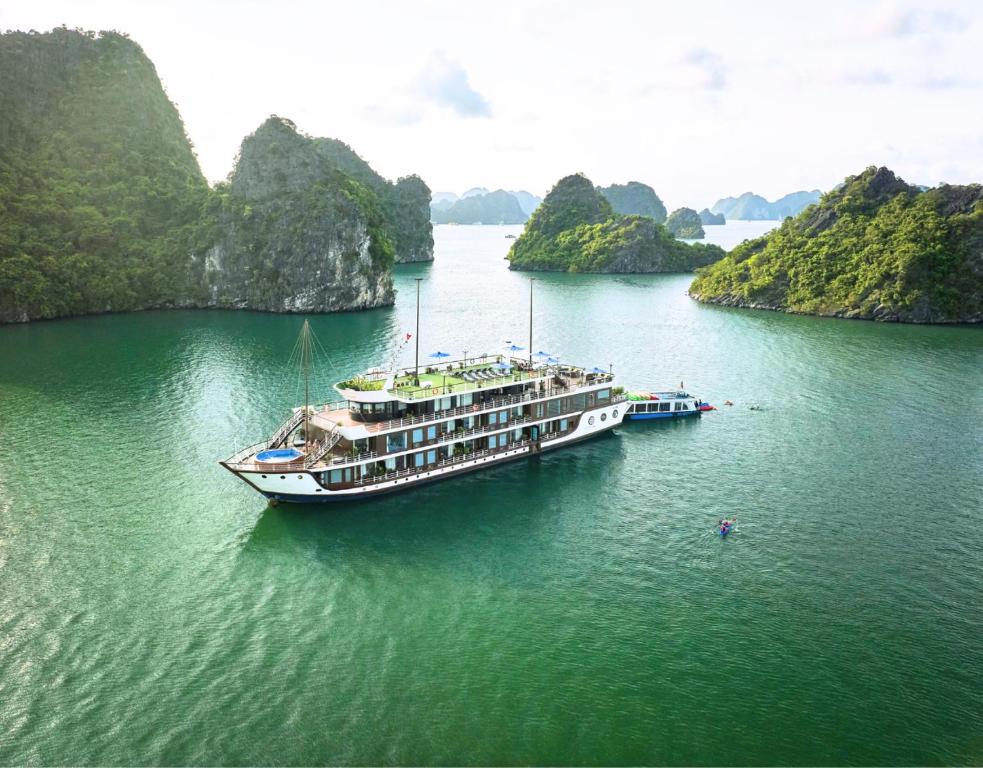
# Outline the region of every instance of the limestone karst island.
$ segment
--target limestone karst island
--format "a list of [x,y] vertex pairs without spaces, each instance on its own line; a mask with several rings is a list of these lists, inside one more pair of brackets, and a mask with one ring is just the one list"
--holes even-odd
[[521,2],[142,2],[0,2],[0,766],[123,766],[979,766],[983,757],[983,536],[983,74],[983,5],[965,0],[792,3]]

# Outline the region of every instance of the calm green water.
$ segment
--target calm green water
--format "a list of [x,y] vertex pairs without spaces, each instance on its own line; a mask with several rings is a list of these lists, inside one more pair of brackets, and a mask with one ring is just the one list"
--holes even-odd
[[[678,385],[730,407],[692,422],[632,425],[578,447],[358,506],[267,508],[264,500],[219,467],[215,461],[281,421],[298,388],[283,368],[302,318],[245,313],[177,312],[80,319],[0,329],[0,763],[65,764],[551,763],[556,764],[979,764],[983,759],[983,337],[978,329],[905,327],[705,307],[686,298],[686,276],[539,276],[537,284],[537,347],[587,365],[611,365],[630,385]],[[381,362],[413,320],[412,277],[423,276],[423,351],[498,350],[505,339],[524,338],[527,279],[505,269],[506,228],[437,228],[438,260],[431,266],[400,268],[396,309],[310,318],[336,367],[347,374]],[[711,528],[725,513],[739,516],[738,532],[722,541]]]

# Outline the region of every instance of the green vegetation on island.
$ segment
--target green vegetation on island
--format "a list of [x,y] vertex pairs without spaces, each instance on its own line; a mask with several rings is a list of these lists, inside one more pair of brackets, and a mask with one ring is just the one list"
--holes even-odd
[[530,219],[520,237],[513,243],[508,256],[511,269],[549,271],[617,273],[684,272],[712,263],[725,254],[719,247],[683,243],[675,239],[663,225],[648,217],[616,214],[611,204],[585,176],[578,174],[562,178],[552,189]]
[[388,183],[341,141],[301,137],[290,122],[273,117],[245,142],[230,183],[210,189],[201,173],[178,112],[165,93],[152,63],[135,42],[116,32],[95,33],[59,28],[47,33],[8,32],[0,36],[0,216],[0,322],[160,307],[224,306],[281,311],[327,311],[393,303],[391,262],[433,258],[428,187],[416,176]]
[[625,215],[636,215],[649,217],[661,224],[666,223],[667,213],[665,206],[652,187],[636,181],[631,181],[624,185],[614,184],[599,190],[611,204],[614,212]]
[[922,189],[905,183],[886,168],[871,167],[822,197],[820,201],[763,237],[742,243],[722,260],[700,272],[690,288],[690,294],[701,302],[831,316],[920,323],[979,322],[983,319],[983,188],[979,184]]
[[666,227],[676,238],[691,239],[703,239],[705,236],[700,215],[692,209],[684,207],[676,210],[669,216],[666,222]]

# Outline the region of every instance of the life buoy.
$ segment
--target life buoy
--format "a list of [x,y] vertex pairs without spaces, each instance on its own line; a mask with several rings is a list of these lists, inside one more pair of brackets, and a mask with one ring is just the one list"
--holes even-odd
[[431,391],[432,396],[433,395],[437,395],[438,394],[438,390],[437,388],[433,388]]

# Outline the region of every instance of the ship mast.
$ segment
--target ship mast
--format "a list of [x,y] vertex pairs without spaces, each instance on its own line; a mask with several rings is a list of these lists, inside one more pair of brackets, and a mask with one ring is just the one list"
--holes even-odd
[[535,278],[530,278],[529,312],[529,364],[532,365],[533,347],[533,285]]
[[309,379],[310,357],[311,350],[309,321],[305,319],[302,332],[302,362],[304,377],[305,396],[304,409],[304,429],[305,451],[309,446]]
[[415,335],[416,339],[415,348],[415,361],[414,386],[419,386],[419,342],[420,338],[419,333],[420,309],[420,285],[422,278],[414,278],[416,282],[416,324]]

